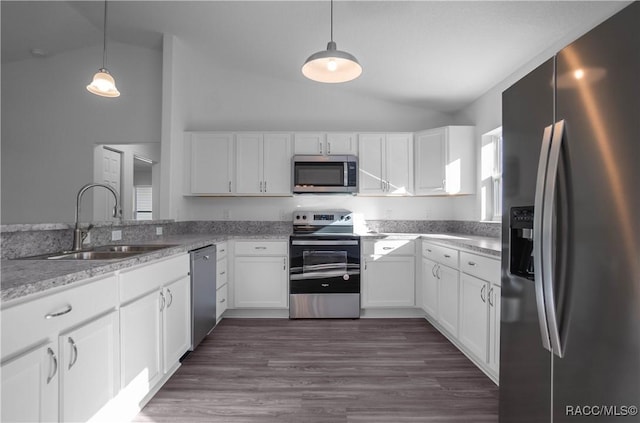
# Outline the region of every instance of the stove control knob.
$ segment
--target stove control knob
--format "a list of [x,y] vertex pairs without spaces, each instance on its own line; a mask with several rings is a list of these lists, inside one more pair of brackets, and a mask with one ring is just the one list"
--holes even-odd
[[345,218],[345,220],[350,220],[351,218],[350,214],[349,216],[348,214]]
[[307,218],[306,214],[305,216],[304,214],[302,217],[303,220],[306,220]]

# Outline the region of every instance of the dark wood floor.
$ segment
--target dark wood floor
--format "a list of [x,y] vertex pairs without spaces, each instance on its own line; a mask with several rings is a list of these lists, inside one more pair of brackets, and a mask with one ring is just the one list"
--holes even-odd
[[269,423],[294,422],[298,423],[415,422],[497,422],[498,391],[496,386],[424,319],[297,320],[277,319],[224,319],[199,348],[184,360],[183,365],[141,412],[137,417],[137,422],[182,422]]

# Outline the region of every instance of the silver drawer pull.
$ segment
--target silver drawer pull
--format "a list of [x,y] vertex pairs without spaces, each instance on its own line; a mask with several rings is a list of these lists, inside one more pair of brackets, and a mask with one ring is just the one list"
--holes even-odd
[[476,263],[471,261],[470,261],[467,263],[471,266],[476,266]]
[[72,311],[72,307],[71,305],[67,305],[65,309],[59,312],[51,313],[45,315],[45,319],[49,319],[67,314]]
[[426,248],[427,252],[431,253],[433,251],[431,249],[427,249]]
[[218,252],[223,253],[227,250],[223,249],[222,249]]
[[210,258],[210,256],[208,255],[204,255],[203,258],[205,260],[209,260]]
[[226,300],[226,298],[222,298],[220,301],[220,303],[224,303]]
[[72,352],[70,360],[68,367],[68,369],[71,369],[73,365],[77,362],[78,356],[78,351],[77,346],[74,340],[70,337],[68,337],[68,342],[71,346],[72,350]]
[[387,246],[383,247],[383,250],[391,250],[395,247],[390,247]]
[[268,248],[265,246],[257,246],[255,247],[254,248],[254,249],[259,250],[265,250]]
[[446,258],[450,258],[452,257],[448,254],[444,254],[444,257]]
[[219,274],[222,276],[226,274],[227,273],[224,271]]

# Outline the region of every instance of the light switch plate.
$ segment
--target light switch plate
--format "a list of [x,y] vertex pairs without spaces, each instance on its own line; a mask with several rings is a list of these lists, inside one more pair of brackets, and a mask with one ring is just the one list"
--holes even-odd
[[112,238],[111,236],[112,241],[118,241],[122,239],[122,231],[120,230],[115,230],[113,231],[112,232]]
[[161,227],[156,227],[156,235],[162,235],[163,233],[163,228]]

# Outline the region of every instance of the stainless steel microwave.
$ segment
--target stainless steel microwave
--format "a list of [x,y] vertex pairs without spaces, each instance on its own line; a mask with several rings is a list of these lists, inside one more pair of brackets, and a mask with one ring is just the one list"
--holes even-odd
[[356,193],[358,189],[358,166],[357,157],[352,155],[338,155],[334,156],[312,155],[294,155],[292,162],[292,169],[293,193]]

